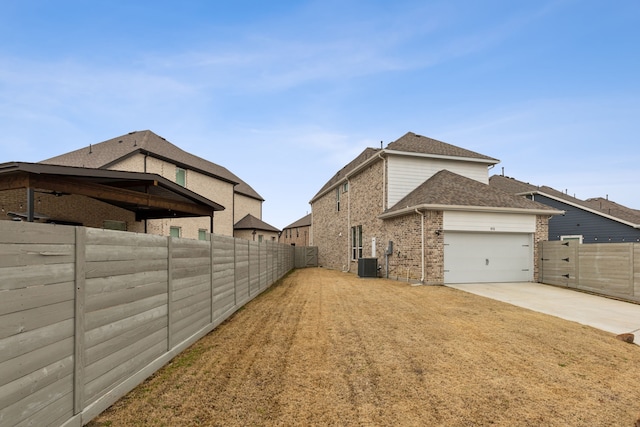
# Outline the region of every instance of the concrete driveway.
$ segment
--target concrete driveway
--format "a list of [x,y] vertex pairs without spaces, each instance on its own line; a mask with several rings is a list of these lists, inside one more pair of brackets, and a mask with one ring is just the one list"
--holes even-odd
[[563,288],[536,283],[478,283],[476,284],[464,284],[446,285],[449,287],[504,302],[586,325],[615,334],[632,333],[636,336],[635,343],[640,345],[640,304],[634,304]]

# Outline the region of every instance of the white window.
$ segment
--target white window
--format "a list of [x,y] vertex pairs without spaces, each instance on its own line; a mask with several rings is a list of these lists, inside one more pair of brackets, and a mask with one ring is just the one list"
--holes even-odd
[[208,230],[204,229],[199,229],[198,232],[198,239],[201,240],[207,240],[207,238]]
[[578,241],[581,245],[583,242],[583,236],[581,235],[562,235],[564,236],[560,236],[560,240],[563,241],[570,241],[568,240]]
[[336,188],[336,211],[340,211],[340,189],[338,188]]
[[352,259],[354,260],[362,258],[362,244],[363,240],[362,231],[362,225],[358,225],[351,228],[352,248]]

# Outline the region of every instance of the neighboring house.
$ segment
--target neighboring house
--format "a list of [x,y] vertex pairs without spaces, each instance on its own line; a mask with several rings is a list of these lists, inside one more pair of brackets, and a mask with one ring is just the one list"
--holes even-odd
[[277,241],[280,231],[276,228],[249,214],[248,214],[234,225],[234,237],[260,242],[267,241]]
[[542,204],[495,189],[488,185],[488,169],[499,163],[497,159],[410,132],[383,149],[368,148],[330,179],[312,199],[312,234],[311,245],[318,246],[320,266],[355,272],[360,258],[376,258],[382,274],[388,277],[429,284],[477,282],[537,281],[537,242],[547,239],[547,225],[550,217],[561,212]]
[[210,217],[148,220],[138,224],[127,224],[127,230],[191,238],[205,238],[207,233],[212,232],[233,237],[235,224],[248,214],[261,218],[263,198],[250,186],[228,170],[221,166],[184,151],[151,131],[146,130],[133,132],[42,161],[43,164],[70,166],[97,169],[140,172],[157,174],[223,206],[224,210],[216,213],[212,222]]
[[183,218],[206,217],[211,221],[215,212],[223,210],[222,206],[156,174],[84,168],[21,162],[0,163],[0,219],[68,225],[81,225],[90,227],[144,232],[142,225],[145,221],[163,218]]
[[283,230],[280,237],[280,243],[289,244],[295,246],[309,246],[311,231],[311,219],[312,215],[309,214],[287,226]]
[[640,242],[640,211],[623,206],[602,197],[583,200],[576,198],[547,186],[537,186],[500,175],[495,175],[490,178],[491,186],[518,196],[522,196],[565,212],[564,215],[554,216],[549,222],[549,240],[577,240],[583,243],[634,242]]

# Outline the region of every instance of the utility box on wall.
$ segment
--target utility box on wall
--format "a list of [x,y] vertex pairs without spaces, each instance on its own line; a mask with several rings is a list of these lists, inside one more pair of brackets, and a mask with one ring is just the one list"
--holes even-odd
[[358,276],[362,278],[367,277],[377,277],[377,258],[358,258]]

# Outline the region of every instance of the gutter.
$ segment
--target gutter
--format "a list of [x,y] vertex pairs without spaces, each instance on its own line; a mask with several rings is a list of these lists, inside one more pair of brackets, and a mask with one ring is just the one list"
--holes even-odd
[[424,285],[425,277],[425,236],[424,223],[425,219],[424,212],[420,211],[416,207],[415,212],[421,216],[421,276],[420,283]]
[[618,222],[622,224],[627,225],[636,229],[640,229],[640,224],[635,224],[631,222],[625,220],[605,213],[581,204],[575,203],[562,198],[539,191],[529,191],[527,192],[517,193],[516,196],[524,196],[528,195],[532,196],[532,200],[535,195],[539,195],[554,200],[596,215]]
[[458,211],[479,212],[504,213],[508,213],[538,215],[560,215],[565,214],[565,211],[557,210],[534,209],[520,208],[496,207],[475,206],[457,205],[433,204],[421,204],[413,207],[408,207],[395,211],[384,213],[377,217],[381,219],[386,219],[404,215],[414,212],[416,210]]

